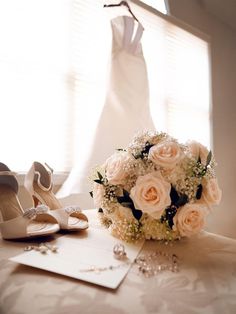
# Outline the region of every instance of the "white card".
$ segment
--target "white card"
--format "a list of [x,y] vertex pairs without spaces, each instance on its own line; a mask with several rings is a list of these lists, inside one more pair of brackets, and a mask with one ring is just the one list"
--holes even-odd
[[[114,289],[117,288],[131,267],[131,264],[137,256],[143,245],[143,241],[135,244],[127,244],[111,236],[107,230],[102,228],[94,217],[95,211],[91,210],[85,212],[85,213],[90,212],[89,216],[90,227],[85,231],[77,233],[71,233],[67,235],[59,237],[54,241],[50,242],[50,244],[54,244],[58,246],[58,252],[56,253],[49,251],[45,254],[39,252],[34,250],[25,252],[9,259],[12,261],[64,275],[86,281],[106,287]],[[113,252],[113,246],[118,243],[124,244],[127,255],[127,259],[123,261],[115,259]],[[105,269],[98,271],[88,271],[91,267]],[[112,265],[111,269],[108,268]]]

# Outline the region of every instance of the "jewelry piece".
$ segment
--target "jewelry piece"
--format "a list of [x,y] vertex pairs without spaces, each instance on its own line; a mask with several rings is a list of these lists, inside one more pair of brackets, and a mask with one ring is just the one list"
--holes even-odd
[[56,245],[52,245],[48,243],[44,243],[45,246],[50,250],[52,251],[50,252],[56,253],[58,251],[58,247]]
[[176,254],[169,254],[161,251],[158,251],[145,255],[140,256],[134,260],[134,263],[138,265],[138,267],[139,271],[147,277],[151,276],[156,275],[162,271],[168,270],[172,272],[177,272],[179,271],[178,258]]
[[126,258],[127,256],[126,251],[125,253],[125,248],[123,244],[116,244],[113,248],[114,257],[117,259],[121,260]]
[[[128,260],[124,260],[124,262],[120,264],[116,265],[111,265],[104,267],[98,267],[93,265],[86,269],[80,269],[79,272],[94,272],[98,274],[104,271],[115,270],[125,266],[131,266],[136,265],[138,268],[139,273],[140,273],[146,277],[150,277],[158,274],[163,271],[179,272],[179,260],[176,254],[169,254],[165,252],[161,251],[156,251],[151,253],[142,255],[138,257],[132,262]],[[122,260],[126,258],[126,254],[124,245],[120,244],[116,244],[113,249],[113,252],[116,259]]]
[[129,262],[124,262],[124,263],[117,265],[114,266],[112,265],[105,267],[98,267],[93,265],[86,269],[80,269],[79,272],[94,272],[98,274],[99,274],[104,271],[113,270],[121,268],[128,265],[133,264]]
[[43,254],[46,254],[48,251],[49,250],[54,253],[57,253],[58,247],[55,245],[51,245],[47,243],[41,243],[37,246],[26,246],[24,249],[24,251],[29,251],[33,250],[38,251]]

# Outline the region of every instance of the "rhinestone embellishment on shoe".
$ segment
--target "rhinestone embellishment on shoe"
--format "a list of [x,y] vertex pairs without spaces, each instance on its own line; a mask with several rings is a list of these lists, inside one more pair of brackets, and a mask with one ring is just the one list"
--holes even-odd
[[73,213],[81,213],[81,208],[77,206],[67,206],[69,207],[65,207],[65,212],[69,215]]
[[48,212],[49,210],[49,209],[46,205],[40,204],[42,205],[39,205],[35,208],[33,207],[29,209],[28,209],[24,212],[23,217],[30,219],[34,219],[39,214],[44,214]]

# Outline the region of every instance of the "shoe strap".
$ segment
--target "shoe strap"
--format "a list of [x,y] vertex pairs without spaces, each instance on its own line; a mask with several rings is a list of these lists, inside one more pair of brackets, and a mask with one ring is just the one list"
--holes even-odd
[[49,183],[50,181],[49,187],[45,187],[41,182],[42,173],[38,171],[35,171],[35,174],[37,174],[37,183],[40,188],[45,191],[50,191],[52,188],[52,183],[53,185],[52,180],[53,170],[46,162],[41,166],[43,166],[45,170],[46,170],[49,177]]
[[48,171],[48,173],[49,171],[52,175],[54,171],[53,168],[51,168],[45,161],[44,165],[46,169],[47,167]]
[[[31,167],[27,173],[25,177],[24,185],[27,191],[32,195],[34,195],[34,189],[33,185],[34,181],[36,181],[39,187],[44,191],[50,191],[52,188],[52,175],[53,171],[51,167],[50,167],[45,163],[46,164],[41,164],[37,162],[34,162]],[[38,169],[42,168],[42,172],[47,173],[48,177],[48,183],[49,181],[48,187],[47,187],[41,183],[42,173]]]
[[18,174],[15,172],[9,171],[5,170],[7,171],[0,171],[0,176],[15,176]]
[[17,195],[18,192],[18,183],[16,177],[17,172],[13,172],[9,170],[1,170],[0,173],[0,184],[9,186],[14,190]]
[[87,217],[83,214],[80,207],[75,205],[76,206],[69,206],[57,209],[52,210],[51,209],[50,214],[55,217],[59,224],[61,229],[69,229],[68,221],[70,216],[73,214],[77,214],[77,218],[80,218],[84,220],[88,221]]
[[33,207],[28,209],[24,211],[23,215],[17,217],[0,223],[0,227],[3,237],[9,239],[24,238],[29,236],[28,231],[27,233],[27,228],[30,222],[38,216],[36,215],[45,214],[51,216],[48,207],[44,205],[40,205],[35,208]]

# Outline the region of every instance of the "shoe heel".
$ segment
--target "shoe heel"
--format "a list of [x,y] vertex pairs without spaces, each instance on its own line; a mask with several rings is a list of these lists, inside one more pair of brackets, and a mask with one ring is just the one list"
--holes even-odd
[[36,207],[40,204],[41,204],[39,200],[36,196],[33,195],[33,202],[35,207]]
[[83,230],[88,228],[88,219],[85,214],[83,214],[78,206],[70,206],[64,207],[56,197],[53,191],[53,185],[52,178],[53,172],[52,168],[45,164],[40,163],[35,161],[26,175],[24,185],[26,189],[32,197],[35,207],[42,204],[47,206],[50,210],[50,214],[55,217],[59,224],[62,229],[73,231]]
[[[23,239],[42,236],[47,236],[53,234],[59,230],[59,225],[57,219],[48,213],[48,208],[45,206],[40,208],[36,208],[32,207],[28,209],[24,210],[21,205],[18,196],[18,188],[19,190],[18,182],[16,178],[16,173],[12,172],[6,165],[0,162],[0,209],[1,217],[0,228],[1,234],[3,239],[9,240],[18,239]],[[39,202],[35,198],[34,203]]]

